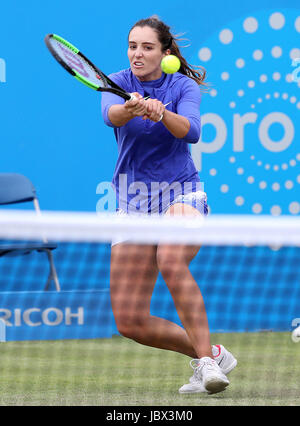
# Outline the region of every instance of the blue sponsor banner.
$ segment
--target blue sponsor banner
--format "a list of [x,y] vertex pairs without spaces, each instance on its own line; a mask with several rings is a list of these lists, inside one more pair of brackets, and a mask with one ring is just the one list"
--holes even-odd
[[[278,331],[290,330],[293,319],[299,318],[300,282],[299,258],[300,249],[287,247],[276,250],[266,247],[203,247],[191,265],[191,271],[203,294],[207,311],[211,332],[238,332],[267,330]],[[80,274],[74,277],[75,268],[70,269],[67,262],[64,268],[59,269],[62,286],[70,279],[70,273],[73,278],[73,285],[77,284],[77,290],[49,291],[28,290],[22,291],[8,291],[0,293],[0,341],[74,339],[107,338],[118,333],[111,307],[110,295],[108,286],[96,289],[91,287],[97,274],[98,280],[107,280],[107,273],[109,269],[109,263],[97,267],[90,277]],[[151,314],[181,324],[171,295],[160,273],[151,300]],[[81,270],[78,261],[76,269]]]
[[[265,330],[274,331],[287,331],[291,329],[293,320],[299,317],[300,283],[300,269],[298,268],[300,256],[300,248],[290,247],[283,247],[279,249],[267,247],[221,247],[202,247],[198,256],[192,261],[190,269],[202,292],[204,299],[211,332],[253,332]],[[168,289],[160,275],[152,299],[152,314],[163,317],[180,324],[176,310]]]
[[[5,341],[71,339],[106,338],[110,337],[116,332],[110,304],[109,291],[105,290],[48,292],[41,292],[37,291],[31,292],[1,292],[0,316],[2,328],[2,336],[5,335]],[[3,322],[5,322],[5,332],[3,332]]]

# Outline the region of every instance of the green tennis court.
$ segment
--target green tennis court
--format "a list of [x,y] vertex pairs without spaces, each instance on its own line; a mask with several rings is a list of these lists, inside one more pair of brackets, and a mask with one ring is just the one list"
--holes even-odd
[[226,391],[212,396],[201,394],[180,395],[177,390],[183,383],[187,382],[191,374],[187,357],[171,352],[167,352],[143,346],[122,337],[116,336],[111,339],[48,341],[2,343],[0,354],[0,405],[18,405],[37,406],[44,405],[67,406],[90,405],[105,406],[201,406],[216,405],[221,406],[236,405],[278,405],[282,406],[299,405],[299,386],[300,380],[299,359],[300,344],[292,342],[290,333],[260,332],[262,333],[246,333],[212,334],[212,343],[223,343],[238,358],[238,365],[229,376],[231,383]]

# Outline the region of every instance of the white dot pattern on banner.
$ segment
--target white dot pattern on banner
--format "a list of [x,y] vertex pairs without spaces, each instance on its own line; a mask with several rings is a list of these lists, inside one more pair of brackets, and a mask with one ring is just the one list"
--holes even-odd
[[206,47],[204,47],[199,50],[199,54],[198,55],[200,60],[206,62],[210,60],[212,56],[212,53],[210,49]]
[[272,184],[272,190],[277,192],[278,191],[280,190],[280,184],[277,182],[276,182]]
[[264,181],[263,181],[259,183],[259,188],[263,190],[267,188],[267,183]]
[[279,81],[281,78],[281,74],[278,72],[274,72],[272,76],[273,80],[275,81]]
[[273,205],[275,206],[272,206],[270,211],[271,215],[275,216],[279,216],[281,213],[281,207],[277,205]]
[[257,61],[258,61],[262,60],[263,56],[263,52],[259,49],[258,49],[254,51],[253,54],[253,59]]
[[221,43],[226,44],[230,44],[232,42],[233,38],[233,34],[231,30],[229,29],[225,29],[221,31],[219,35],[219,40],[220,38]]
[[300,49],[298,48],[295,48],[291,49],[291,50],[289,54],[291,60],[294,60],[300,58]]
[[222,72],[221,77],[222,80],[225,81],[229,80],[230,76],[231,75],[227,72]]
[[259,203],[255,203],[252,207],[252,209],[253,213],[258,214],[260,214],[262,211],[262,205]]
[[261,82],[264,83],[268,81],[268,78],[266,74],[262,74],[259,79],[260,79]]
[[241,58],[240,58],[236,60],[236,67],[241,69],[242,68],[245,66],[245,60]]
[[245,202],[244,197],[240,196],[238,196],[237,198],[236,196],[235,202],[237,206],[242,206],[244,203]]
[[271,55],[275,58],[280,58],[282,55],[282,48],[279,46],[274,46],[271,51]]
[[229,190],[229,186],[226,184],[222,184],[220,188],[220,191],[223,193],[227,193]]
[[[288,17],[288,11],[281,10],[267,14],[267,21],[263,13],[261,17],[249,16],[241,20],[242,26],[233,25],[222,29],[216,34],[220,46],[223,45],[224,53],[228,59],[226,69],[220,69],[218,76],[225,88],[226,81],[230,81],[230,87],[236,90],[231,90],[231,99],[227,99],[227,110],[231,112],[231,116],[238,117],[235,123],[236,129],[241,128],[245,134],[248,130],[243,123],[239,124],[240,117],[252,110],[257,114],[256,123],[258,127],[264,116],[260,114],[263,109],[266,117],[271,111],[281,112],[284,105],[289,105],[298,112],[300,108],[300,99],[295,92],[295,87],[300,87],[300,81],[294,86],[293,68],[286,70],[286,57],[292,60],[300,57],[300,50],[295,41],[295,35],[289,36],[290,43],[281,44],[282,30],[292,31]],[[280,215],[286,208],[292,214],[298,214],[300,210],[300,205],[297,200],[287,204],[286,199],[280,195],[285,191],[291,194],[300,183],[300,176],[291,175],[291,171],[300,161],[300,156],[295,158],[295,154],[291,154],[289,159],[285,154],[280,161],[270,154],[267,159],[257,151],[257,155],[251,155],[252,164],[244,164],[243,157],[238,153],[251,148],[251,142],[255,146],[256,140],[247,141],[242,149],[234,149],[236,155],[228,156],[231,173],[235,173],[237,186],[233,187],[221,182],[218,188],[219,192],[233,201],[236,207],[249,208],[252,213],[259,214],[265,212],[274,215]],[[208,42],[206,47],[201,48],[198,55],[203,61],[218,60],[222,67],[226,62],[220,53],[214,55],[214,50]],[[266,134],[266,140],[275,146],[276,142],[285,143],[286,138],[280,136],[284,132],[277,130],[281,127],[286,133],[286,123],[279,120],[272,134]],[[248,198],[255,196],[252,190],[249,196],[246,187],[244,193],[240,193],[242,185],[251,185],[254,190],[258,190],[257,195],[263,190],[267,196],[262,202]],[[242,34],[249,40],[253,40],[246,51],[241,44],[239,48],[236,42]],[[207,171],[218,180],[225,176],[226,170],[217,175],[216,168],[211,168]],[[300,16],[294,16],[292,21],[294,30],[300,33]],[[273,195],[274,201],[276,193],[283,205],[274,203],[264,206],[265,202]],[[221,83],[217,90],[213,89],[210,93],[211,97],[216,97],[220,93],[225,97]],[[261,63],[256,65],[258,73],[248,73],[248,78],[243,82],[244,77],[247,73],[247,68],[252,69],[256,61]],[[262,36],[261,43],[257,43],[257,36],[269,32],[268,37]],[[232,141],[231,136],[226,141],[227,146]],[[237,148],[239,143],[237,137],[234,141]],[[228,55],[228,49],[237,53]],[[267,67],[264,63],[272,63],[272,67]],[[294,90],[291,94],[288,85]],[[272,124],[267,127],[267,133],[270,129]],[[272,138],[277,133],[277,140]],[[230,56],[232,60],[228,66]],[[295,126],[299,121],[294,121]],[[267,175],[264,180],[263,174]],[[248,108],[246,104],[249,99]]]
[[299,214],[300,210],[300,206],[299,202],[295,201],[289,204],[289,210],[291,214]]
[[243,27],[245,31],[245,32],[249,33],[253,33],[257,31],[258,27],[258,22],[254,17],[250,17],[244,20]]
[[285,183],[285,185],[286,189],[290,190],[291,189],[295,186],[294,185],[292,181],[291,180],[287,180]]
[[285,18],[283,14],[279,12],[276,12],[271,15],[269,19],[269,23],[272,29],[277,30],[279,30],[283,28],[285,24]]

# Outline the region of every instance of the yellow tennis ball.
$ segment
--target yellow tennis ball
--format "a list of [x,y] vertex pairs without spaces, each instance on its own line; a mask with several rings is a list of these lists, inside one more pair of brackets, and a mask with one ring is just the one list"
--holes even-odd
[[181,65],[180,61],[178,57],[174,55],[168,55],[164,57],[161,62],[161,68],[164,73],[168,74],[172,74],[176,72],[180,69],[180,65]]

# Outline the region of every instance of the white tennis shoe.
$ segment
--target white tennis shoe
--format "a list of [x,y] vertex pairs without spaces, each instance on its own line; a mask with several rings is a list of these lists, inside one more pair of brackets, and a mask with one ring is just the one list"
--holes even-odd
[[[179,390],[180,393],[205,393],[203,392],[214,393],[219,392],[225,389],[229,382],[225,375],[229,373],[237,365],[237,361],[232,354],[221,345],[215,345],[213,348],[214,360],[205,356],[205,366],[201,367],[203,358],[191,360],[190,364],[194,372],[193,376],[190,379],[189,383],[182,386]],[[209,359],[211,363],[207,363]]]
[[217,363],[222,371],[225,375],[229,374],[236,366],[237,365],[237,361],[233,354],[226,349],[223,345],[214,345],[212,349],[214,359]]

